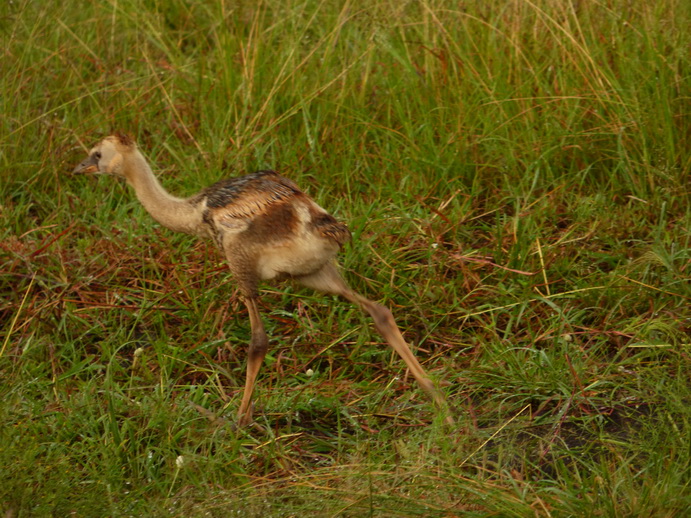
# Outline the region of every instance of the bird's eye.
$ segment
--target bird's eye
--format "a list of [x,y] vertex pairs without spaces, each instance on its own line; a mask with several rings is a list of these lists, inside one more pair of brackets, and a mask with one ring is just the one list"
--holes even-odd
[[100,160],[102,155],[101,154],[101,153],[97,151],[97,152],[94,153],[94,156],[96,160]]

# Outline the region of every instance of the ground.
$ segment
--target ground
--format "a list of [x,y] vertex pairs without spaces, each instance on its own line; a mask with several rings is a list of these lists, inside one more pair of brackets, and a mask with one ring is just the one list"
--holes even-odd
[[[7,516],[508,516],[682,516],[689,508],[691,396],[689,345],[691,284],[689,67],[691,5],[672,0],[653,3],[518,1],[500,3],[378,2],[370,6],[330,1],[240,3],[165,1],[85,3],[31,2],[26,0],[0,6],[0,26],[5,42],[0,68],[0,216],[0,514]],[[151,219],[126,185],[111,177],[76,177],[68,174],[96,141],[116,129],[133,134],[167,190],[187,196],[222,178],[270,168],[293,180],[352,230],[353,242],[340,254],[345,276],[359,292],[390,306],[412,349],[449,400],[457,422],[450,428],[360,312],[347,303],[287,284],[263,286],[261,307],[272,345],[256,391],[256,428],[234,427],[243,384],[249,323],[235,286],[213,244],[169,232]]]

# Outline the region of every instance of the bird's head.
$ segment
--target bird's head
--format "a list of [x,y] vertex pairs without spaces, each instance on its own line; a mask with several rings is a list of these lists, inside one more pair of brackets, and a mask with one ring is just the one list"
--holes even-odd
[[90,150],[88,157],[75,167],[73,174],[110,174],[118,176],[124,176],[123,164],[124,162],[124,156],[136,149],[136,145],[133,139],[126,134],[117,133],[105,138]]

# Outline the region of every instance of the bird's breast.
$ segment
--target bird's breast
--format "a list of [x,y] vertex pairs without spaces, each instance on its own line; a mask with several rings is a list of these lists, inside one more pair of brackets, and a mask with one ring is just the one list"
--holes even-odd
[[340,247],[335,241],[318,236],[311,233],[306,233],[271,247],[266,247],[258,257],[257,263],[257,274],[263,280],[269,280],[277,277],[290,276],[302,276],[317,272],[328,262],[332,260],[338,252]]
[[[315,210],[324,211],[310,200],[302,200],[302,202],[287,204],[284,214],[277,212],[271,219],[269,223],[275,225],[274,229],[273,240],[268,239],[264,241],[268,246],[263,247],[257,261],[257,272],[261,279],[266,280],[281,276],[301,276],[316,272],[325,264],[333,259],[340,249],[339,243],[320,232],[313,224]],[[267,229],[267,234],[271,235]]]

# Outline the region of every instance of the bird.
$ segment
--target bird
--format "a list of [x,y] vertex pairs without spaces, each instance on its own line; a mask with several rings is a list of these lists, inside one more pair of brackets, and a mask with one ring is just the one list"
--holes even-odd
[[90,150],[87,157],[73,169],[74,174],[104,174],[124,178],[133,189],[139,201],[155,220],[168,229],[213,240],[225,257],[249,316],[251,334],[247,352],[246,378],[242,397],[237,413],[237,426],[244,427],[253,423],[253,394],[258,374],[269,346],[269,341],[259,312],[259,287],[262,282],[289,279],[314,290],[339,296],[353,303],[372,317],[376,329],[402,359],[423,390],[429,395],[448,425],[454,423],[444,396],[435,386],[403,337],[390,309],[367,298],[350,288],[341,275],[336,258],[339,251],[352,238],[349,229],[321,207],[292,181],[271,170],[262,170],[242,176],[222,180],[187,198],[172,196],[160,183],[131,135],[121,132],[116,132],[103,139]]

